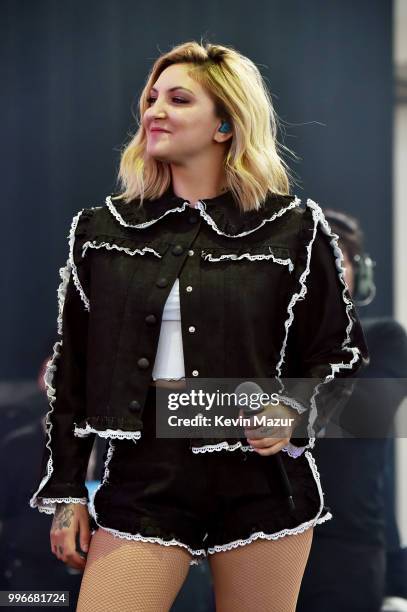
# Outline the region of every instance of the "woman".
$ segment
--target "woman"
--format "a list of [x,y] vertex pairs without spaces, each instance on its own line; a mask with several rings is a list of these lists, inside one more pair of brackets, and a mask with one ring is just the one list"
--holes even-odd
[[[268,92],[255,64],[231,48],[188,41],[160,57],[154,64],[140,99],[141,126],[122,153],[119,175],[124,192],[106,199],[106,206],[84,209],[74,217],[69,238],[70,250],[59,291],[59,340],[46,374],[51,407],[41,481],[29,504],[54,515],[50,547],[59,560],[85,570],[77,610],[106,610],[117,604],[123,610],[169,610],[187,575],[189,566],[208,556],[214,581],[217,610],[294,610],[315,526],[332,517],[324,503],[318,472],[311,453],[319,422],[329,417],[329,397],[340,403],[341,395],[324,384],[333,378],[352,375],[369,359],[364,338],[342,274],[340,251],[319,206],[310,200],[303,209],[299,199],[289,194],[289,175],[277,151],[276,118]],[[293,419],[286,428],[244,426],[244,438],[162,438],[155,434],[155,392],[188,390],[188,380],[201,387],[213,379],[233,379],[239,383],[256,379],[279,384],[280,401],[266,404],[265,413]],[[88,514],[85,480],[87,462],[96,434],[108,439],[104,474]],[[75,536],[79,532],[79,548],[75,551]],[[314,381],[301,386],[298,378]]]

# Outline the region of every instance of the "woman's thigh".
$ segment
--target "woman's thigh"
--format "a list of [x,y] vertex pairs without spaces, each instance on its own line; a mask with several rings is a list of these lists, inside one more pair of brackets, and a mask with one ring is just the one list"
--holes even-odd
[[301,533],[287,536],[273,540],[259,539],[243,546],[209,555],[209,561],[213,577],[217,612],[247,612],[253,610],[266,610],[270,612],[294,612],[302,579],[311,548],[313,533],[312,527]]
[[188,574],[191,555],[179,546],[170,546],[140,541],[132,541],[117,537],[100,527],[92,536],[78,600],[77,612],[109,612],[113,609],[118,609],[122,612],[149,612],[166,611],[170,609]]

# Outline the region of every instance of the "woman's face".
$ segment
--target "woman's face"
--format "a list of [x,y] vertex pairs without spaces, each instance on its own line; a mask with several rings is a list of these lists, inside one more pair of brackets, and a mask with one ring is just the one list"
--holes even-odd
[[[142,122],[146,131],[147,143],[147,153],[157,160],[175,164],[185,165],[196,157],[213,153],[214,147],[227,140],[229,136],[218,131],[222,121],[215,114],[215,106],[211,98],[202,87],[187,74],[191,66],[187,64],[175,64],[166,68],[160,75],[149,94],[148,107],[144,114]],[[169,132],[152,132],[150,127],[161,127]]]

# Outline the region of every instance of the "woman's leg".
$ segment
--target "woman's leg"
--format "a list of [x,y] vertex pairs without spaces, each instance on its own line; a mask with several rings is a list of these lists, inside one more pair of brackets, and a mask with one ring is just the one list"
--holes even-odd
[[256,540],[246,545],[227,551],[208,555],[214,583],[217,612],[249,612],[253,610],[267,610],[267,612],[295,612],[296,604],[303,575],[311,547],[313,534],[312,527],[299,534],[290,535],[274,540]]
[[191,553],[176,545],[165,546],[160,544],[126,540],[113,535],[100,527],[92,536],[78,600],[77,612],[111,612],[114,608],[124,612],[162,612],[169,611],[189,572]]

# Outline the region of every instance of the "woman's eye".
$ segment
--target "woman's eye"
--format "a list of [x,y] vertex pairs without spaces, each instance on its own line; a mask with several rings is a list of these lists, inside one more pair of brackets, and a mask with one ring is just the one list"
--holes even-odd
[[[177,101],[177,103],[187,103],[188,101],[184,99],[178,97],[174,97],[171,99]],[[148,97],[147,99],[147,103],[149,104],[153,102],[156,98],[152,97]]]

